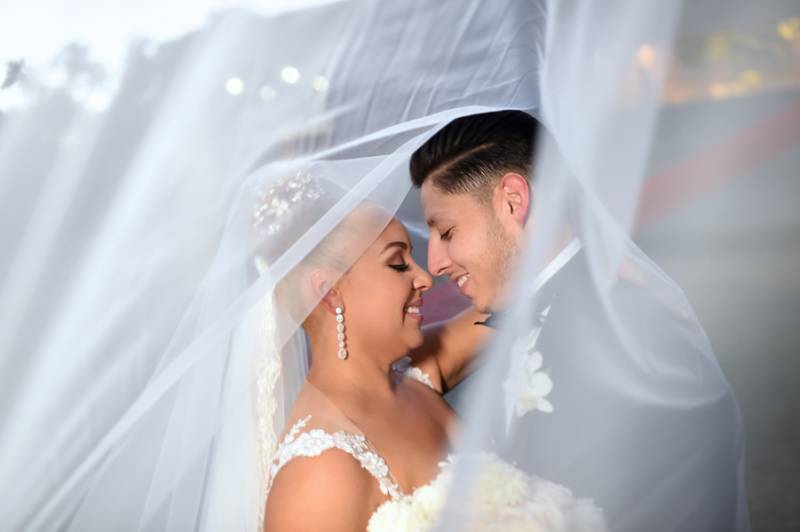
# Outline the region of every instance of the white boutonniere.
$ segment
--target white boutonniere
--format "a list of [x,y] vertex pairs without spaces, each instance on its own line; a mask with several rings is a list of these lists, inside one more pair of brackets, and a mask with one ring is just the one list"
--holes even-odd
[[[543,355],[535,348],[542,326],[537,326],[528,334],[518,339],[513,345],[511,355],[511,363],[508,375],[503,385],[506,395],[506,402],[509,413],[507,419],[509,426],[511,421],[510,412],[514,413],[517,417],[521,417],[530,412],[537,411],[548,413],[555,411],[551,402],[546,398],[552,390],[553,383],[549,375],[543,369]],[[540,316],[541,322],[549,310],[549,306]]]
[[553,383],[549,375],[542,370],[543,356],[538,350],[521,355],[518,359],[519,362],[510,374],[504,384],[504,389],[515,397],[515,413],[517,417],[521,417],[529,412],[538,410],[543,412],[550,413],[554,410],[553,406],[546,398],[550,393],[553,387]]

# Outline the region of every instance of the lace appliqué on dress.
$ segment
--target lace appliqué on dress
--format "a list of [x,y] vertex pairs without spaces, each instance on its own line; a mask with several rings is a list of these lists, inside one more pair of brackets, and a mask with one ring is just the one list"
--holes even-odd
[[393,363],[393,368],[398,372],[429,387],[433,390],[436,391],[431,380],[429,375],[417,367],[411,365],[411,358],[407,356]]
[[282,467],[295,457],[315,457],[330,449],[336,448],[348,453],[356,459],[364,469],[368,471],[378,481],[381,492],[394,500],[402,496],[402,492],[399,486],[391,477],[388,466],[383,458],[373,450],[365,436],[339,431],[331,434],[321,429],[313,429],[306,432],[301,432],[312,416],[309,415],[297,421],[291,428],[279,446],[270,467],[270,484]]
[[405,374],[406,376],[424,384],[436,391],[430,378],[429,375],[418,368],[413,366],[406,369]]

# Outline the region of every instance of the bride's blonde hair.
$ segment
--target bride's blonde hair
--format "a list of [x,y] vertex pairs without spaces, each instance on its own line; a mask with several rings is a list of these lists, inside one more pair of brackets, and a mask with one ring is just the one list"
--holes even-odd
[[[343,217],[306,255],[299,259],[281,279],[277,280],[274,293],[277,306],[292,321],[306,329],[311,323],[314,308],[318,303],[318,297],[311,293],[308,277],[311,272],[321,270],[327,275],[332,286],[345,275],[377,234],[373,234],[390,216],[376,204],[368,201],[362,201]],[[279,228],[265,239],[264,246],[283,253],[312,228],[327,213],[336,207],[337,203],[344,198],[344,191],[327,181],[324,186],[314,180],[314,193],[305,196],[281,214]],[[259,257],[262,263],[261,268],[269,268],[269,261]]]

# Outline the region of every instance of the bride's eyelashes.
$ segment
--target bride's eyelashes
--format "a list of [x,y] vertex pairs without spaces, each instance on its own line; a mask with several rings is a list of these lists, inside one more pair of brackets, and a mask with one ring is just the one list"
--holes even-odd
[[410,265],[406,263],[401,263],[403,264],[391,264],[388,266],[399,272],[405,272],[409,270],[410,266]]

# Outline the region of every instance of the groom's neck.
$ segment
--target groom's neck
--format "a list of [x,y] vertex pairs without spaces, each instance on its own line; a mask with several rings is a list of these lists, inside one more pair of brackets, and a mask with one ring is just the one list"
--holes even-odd
[[[573,232],[569,226],[564,225],[558,232],[556,237],[551,244],[546,247],[541,259],[536,261],[535,268],[535,275],[531,278],[526,275],[524,279],[518,272],[512,274],[503,282],[503,291],[495,303],[491,305],[491,309],[487,309],[486,313],[497,315],[501,314],[509,308],[514,302],[512,298],[518,297],[522,294],[529,292],[527,283],[536,281],[543,272],[565,249],[575,237]],[[532,231],[528,232],[528,227],[518,243],[517,269],[520,264],[524,264],[526,259],[525,254],[530,251],[529,244],[536,238]],[[524,286],[513,286],[517,283],[526,285]]]

